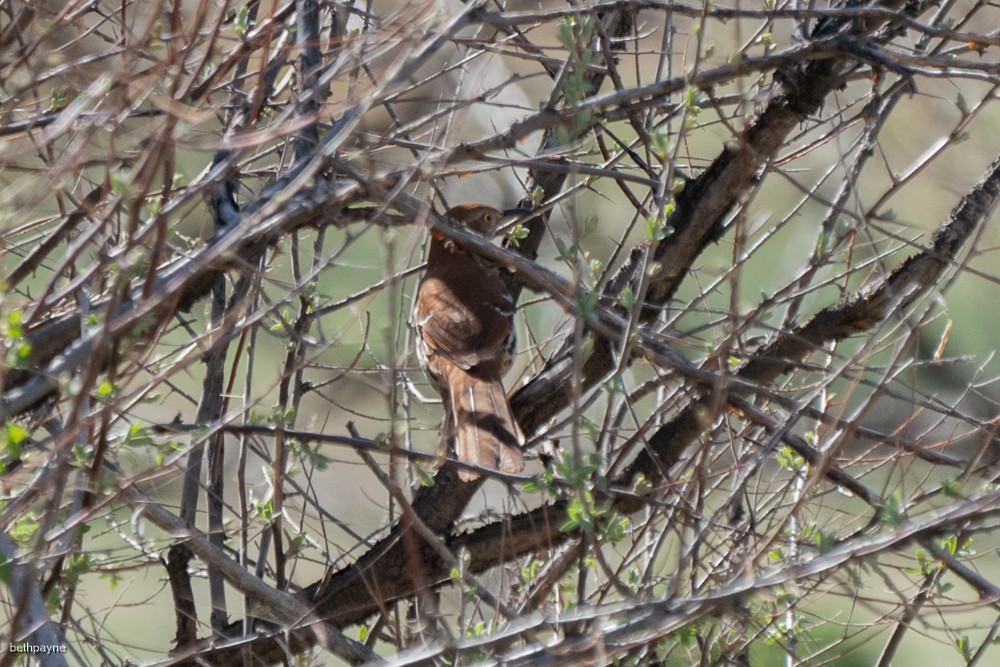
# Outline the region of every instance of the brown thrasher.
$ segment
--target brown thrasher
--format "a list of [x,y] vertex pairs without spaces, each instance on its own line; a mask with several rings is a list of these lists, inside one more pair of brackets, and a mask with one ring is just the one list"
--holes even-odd
[[[501,381],[511,365],[516,350],[515,305],[496,264],[470,253],[432,230],[425,274],[418,288],[412,318],[417,335],[417,353],[422,368],[443,399],[446,415],[445,440],[453,436],[458,460],[477,466],[510,473],[520,472],[524,466],[521,448],[523,436],[514,418]],[[463,204],[451,208],[445,215],[487,238],[492,237],[505,213],[485,205]],[[465,481],[478,479],[478,473],[464,469],[457,474]],[[523,209],[513,209],[508,214],[522,213]]]

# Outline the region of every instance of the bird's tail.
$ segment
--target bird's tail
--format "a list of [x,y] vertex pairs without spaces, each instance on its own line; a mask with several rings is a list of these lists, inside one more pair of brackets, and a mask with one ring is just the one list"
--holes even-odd
[[[517,473],[523,470],[524,462],[521,450],[524,438],[514,418],[501,382],[484,380],[463,372],[460,377],[454,379],[450,388],[456,453],[459,460],[477,466],[509,473]],[[471,470],[459,470],[459,477],[466,481],[477,479],[479,475]]]

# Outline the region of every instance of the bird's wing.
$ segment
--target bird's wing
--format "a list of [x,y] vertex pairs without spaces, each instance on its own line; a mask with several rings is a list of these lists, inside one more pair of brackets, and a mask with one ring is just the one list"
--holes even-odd
[[414,315],[414,322],[429,349],[467,370],[485,361],[494,359],[502,354],[504,342],[509,334],[514,306],[511,296],[499,280],[481,280],[453,281],[446,276],[426,275],[418,291],[418,308]]

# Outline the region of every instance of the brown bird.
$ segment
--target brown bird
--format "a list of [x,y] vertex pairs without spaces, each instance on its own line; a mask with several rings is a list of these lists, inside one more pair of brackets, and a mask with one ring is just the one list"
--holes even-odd
[[[511,473],[519,472],[525,467],[521,450],[524,439],[511,411],[501,380],[511,365],[516,348],[515,305],[496,264],[469,252],[432,230],[426,271],[417,291],[412,319],[417,334],[417,354],[423,370],[442,397],[446,413],[445,437],[453,436],[458,460],[481,467]],[[448,210],[447,216],[486,237],[492,237],[505,213],[488,206],[477,204],[463,204]],[[477,479],[479,474],[462,469],[458,476],[467,481]],[[514,209],[506,213],[520,213],[523,209]]]

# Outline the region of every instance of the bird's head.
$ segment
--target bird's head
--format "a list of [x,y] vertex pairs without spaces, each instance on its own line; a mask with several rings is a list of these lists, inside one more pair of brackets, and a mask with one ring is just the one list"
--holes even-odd
[[497,209],[486,205],[471,203],[457,205],[450,209],[446,215],[471,230],[488,238],[494,237],[504,213]]
[[476,203],[468,203],[455,206],[447,211],[447,216],[473,231],[488,238],[495,236],[503,222],[509,221],[516,217],[531,212],[527,209],[521,208],[514,208],[501,211],[493,207]]

